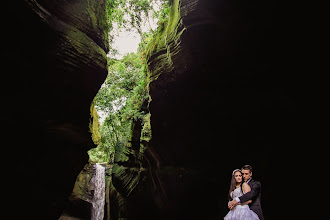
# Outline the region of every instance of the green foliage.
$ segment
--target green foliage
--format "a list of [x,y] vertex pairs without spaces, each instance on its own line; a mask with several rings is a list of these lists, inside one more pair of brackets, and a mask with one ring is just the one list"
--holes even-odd
[[[143,130],[142,128],[141,140],[146,141],[150,141],[152,133],[150,123],[150,114],[146,111],[146,107],[142,107],[145,103],[149,101],[149,75],[147,74],[148,68],[146,61],[146,55],[153,51],[151,47],[160,42],[159,37],[164,36],[164,28],[169,26],[167,21],[168,15],[171,12],[168,0],[107,0],[107,6],[110,29],[112,29],[113,23],[117,23],[118,27],[137,30],[140,34],[142,39],[137,53],[131,53],[127,54],[120,60],[110,59],[108,63],[108,76],[94,100],[95,106],[98,111],[102,112],[107,116],[99,130],[101,135],[98,147],[89,151],[90,160],[92,163],[99,162],[127,161],[130,151],[133,123],[137,121],[142,121]],[[142,33],[141,26],[144,22],[143,18],[148,16],[152,10],[153,15],[158,17],[159,23],[159,28],[155,31],[151,30],[146,33]],[[161,5],[158,11],[152,9],[151,4],[157,2]],[[169,31],[170,27],[165,30]],[[145,150],[142,146],[141,150]]]
[[148,80],[146,76],[146,72],[139,53],[131,53],[124,56],[122,60],[111,60],[109,67],[108,77],[94,100],[97,109],[103,112],[108,116],[101,126],[100,131],[102,137],[99,145],[97,148],[90,151],[90,160],[97,162],[110,162],[110,158],[115,157],[114,152],[116,152],[116,160],[127,160],[127,155],[129,151],[131,135],[131,129],[133,121],[139,119],[144,119],[146,112],[141,111],[141,105],[148,97]]
[[[164,20],[167,14],[164,10],[165,5],[169,5],[169,0],[107,0],[107,5],[108,17],[111,28],[112,28],[114,23],[116,23],[119,29],[124,28],[129,31],[135,30],[139,33],[142,38],[143,35],[142,26],[148,23],[150,24],[150,16],[152,13],[153,18],[157,18],[162,21]],[[155,10],[152,5],[159,5],[159,10]],[[151,28],[149,24],[150,30]]]

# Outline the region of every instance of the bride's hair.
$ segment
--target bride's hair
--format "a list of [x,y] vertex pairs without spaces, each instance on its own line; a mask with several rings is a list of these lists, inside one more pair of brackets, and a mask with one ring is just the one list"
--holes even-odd
[[236,185],[235,174],[236,172],[240,172],[242,175],[242,171],[239,169],[235,169],[232,173],[231,183],[229,191],[229,198],[231,198],[231,192],[235,190],[236,189]]

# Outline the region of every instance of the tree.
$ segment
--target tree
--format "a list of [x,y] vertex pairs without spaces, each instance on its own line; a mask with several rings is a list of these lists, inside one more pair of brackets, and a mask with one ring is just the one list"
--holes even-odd
[[146,72],[139,53],[131,53],[124,56],[122,60],[111,60],[109,67],[109,74],[94,100],[95,106],[98,110],[106,113],[107,117],[100,128],[101,138],[99,147],[91,151],[91,160],[96,160],[109,161],[110,155],[113,155],[115,150],[118,150],[125,153],[127,150],[118,148],[129,147],[129,141],[131,138],[131,132],[132,122],[137,119],[143,119],[147,113],[140,110],[141,108],[142,102],[148,98],[148,93]]
[[[150,114],[142,107],[144,103],[148,102],[149,96],[148,86],[149,84],[149,78],[147,74],[147,65],[144,61],[146,48],[154,35],[154,30],[143,33],[141,27],[147,22],[149,22],[149,17],[150,13],[157,17],[160,22],[165,22],[169,12],[168,0],[107,0],[107,6],[109,21],[109,25],[113,28],[113,23],[117,23],[118,27],[137,31],[140,35],[142,40],[137,53],[126,54],[121,60],[109,59],[108,75],[105,81],[94,100],[95,108],[99,111],[101,111],[107,116],[99,130],[101,137],[98,147],[89,151],[90,158],[91,162],[113,162],[116,151],[116,160],[124,161],[128,159],[128,155],[130,152],[133,128],[136,123],[142,123],[138,126],[142,129],[142,134],[141,138],[145,140],[150,140],[151,136],[150,119]],[[159,10],[154,10],[151,4],[158,4]]]
[[144,37],[142,29],[143,26],[149,25],[149,30],[153,32],[154,31],[151,27],[150,22],[150,17],[155,18],[159,20],[164,20],[164,16],[169,13],[164,13],[165,9],[169,9],[169,0],[108,0],[108,17],[111,28],[115,22],[119,29],[124,28],[129,31],[133,31],[134,30],[138,32],[143,41]]

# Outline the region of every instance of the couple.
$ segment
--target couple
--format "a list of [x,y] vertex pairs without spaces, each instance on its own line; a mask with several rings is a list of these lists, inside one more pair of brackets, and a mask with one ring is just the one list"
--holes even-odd
[[223,220],[264,220],[260,202],[261,196],[261,186],[260,182],[252,179],[252,168],[249,164],[242,167],[242,170],[238,169],[234,170],[232,174],[232,178],[229,193],[229,197],[231,201],[228,203],[228,207],[230,210]]

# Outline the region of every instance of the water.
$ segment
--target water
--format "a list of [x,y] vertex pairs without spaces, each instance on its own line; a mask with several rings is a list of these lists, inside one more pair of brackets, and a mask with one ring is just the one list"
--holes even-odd
[[94,178],[94,192],[93,201],[92,203],[93,207],[91,215],[91,219],[94,220],[103,220],[104,215],[105,195],[105,167],[102,166],[96,163],[95,168],[96,170]]

